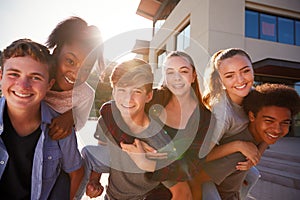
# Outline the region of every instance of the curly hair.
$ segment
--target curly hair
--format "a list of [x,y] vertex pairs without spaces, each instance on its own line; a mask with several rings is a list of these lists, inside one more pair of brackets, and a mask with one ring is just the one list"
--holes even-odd
[[292,116],[296,115],[300,110],[300,98],[298,94],[295,89],[286,85],[282,84],[276,84],[264,83],[266,84],[259,85],[246,96],[243,101],[243,106],[246,113],[252,112],[256,116],[259,111],[264,107],[275,106],[287,108],[291,111]]

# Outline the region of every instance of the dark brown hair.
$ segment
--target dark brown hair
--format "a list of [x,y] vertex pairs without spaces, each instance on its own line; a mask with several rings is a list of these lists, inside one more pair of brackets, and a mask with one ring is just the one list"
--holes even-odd
[[243,105],[244,109],[248,115],[249,111],[253,112],[256,117],[257,114],[263,107],[274,106],[282,107],[287,108],[291,111],[292,116],[296,115],[300,110],[300,98],[298,94],[294,88],[287,86],[283,84],[276,84],[264,83],[266,84],[259,85],[246,96],[243,101]]
[[88,25],[86,21],[78,17],[73,16],[61,22],[54,28],[52,32],[49,36],[47,40],[46,44],[49,49],[54,48],[54,55],[59,55],[60,52],[64,44],[71,44],[74,42],[78,42],[82,45],[89,49],[92,53],[96,55],[95,61],[97,60],[100,72],[104,71],[105,65],[104,66],[103,47],[103,43],[101,33],[97,27],[92,25]]
[[52,63],[52,59],[49,51],[46,46],[43,45],[33,41],[29,39],[20,39],[13,42],[7,47],[4,49],[1,55],[1,65],[2,69],[4,65],[6,60],[15,57],[22,57],[29,56],[33,59],[41,63],[46,64],[48,65],[49,75],[49,81],[53,78],[53,74],[52,72],[53,68]]

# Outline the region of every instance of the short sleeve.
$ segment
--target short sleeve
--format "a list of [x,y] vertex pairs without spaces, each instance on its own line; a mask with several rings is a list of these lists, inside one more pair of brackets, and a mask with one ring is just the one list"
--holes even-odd
[[76,135],[74,130],[70,135],[65,138],[58,141],[62,154],[62,167],[65,172],[69,173],[74,171],[78,169],[82,166],[82,158],[80,153],[78,149]]

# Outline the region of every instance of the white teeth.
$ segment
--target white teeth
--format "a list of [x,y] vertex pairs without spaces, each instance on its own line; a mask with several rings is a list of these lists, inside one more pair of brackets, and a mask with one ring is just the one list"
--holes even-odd
[[23,98],[31,96],[31,94],[29,93],[22,93],[14,92],[16,95]]
[[122,106],[126,108],[131,108],[135,106],[125,105],[123,104]]
[[67,77],[66,76],[64,77],[67,82],[71,84],[74,84],[76,82],[74,81],[73,81]]
[[246,87],[246,84],[239,86],[235,86],[235,88],[240,89],[242,89]]
[[174,84],[173,87],[176,88],[180,88],[184,87],[184,84]]
[[267,133],[267,135],[274,139],[279,138],[279,135],[274,135],[270,133]]

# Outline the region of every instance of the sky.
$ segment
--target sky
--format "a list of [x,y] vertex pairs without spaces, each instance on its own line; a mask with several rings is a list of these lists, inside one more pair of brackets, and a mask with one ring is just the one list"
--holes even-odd
[[[97,26],[101,31],[107,56],[105,57],[115,57],[132,48],[134,39],[142,39],[151,40],[151,34],[152,21],[144,18],[135,13],[141,0],[0,0],[0,49],[2,50],[12,42],[17,39],[24,38],[29,38],[37,42],[44,44],[52,30],[59,22],[71,16],[77,16],[83,18],[88,24]],[[117,49],[122,49],[122,52],[113,52]]]

